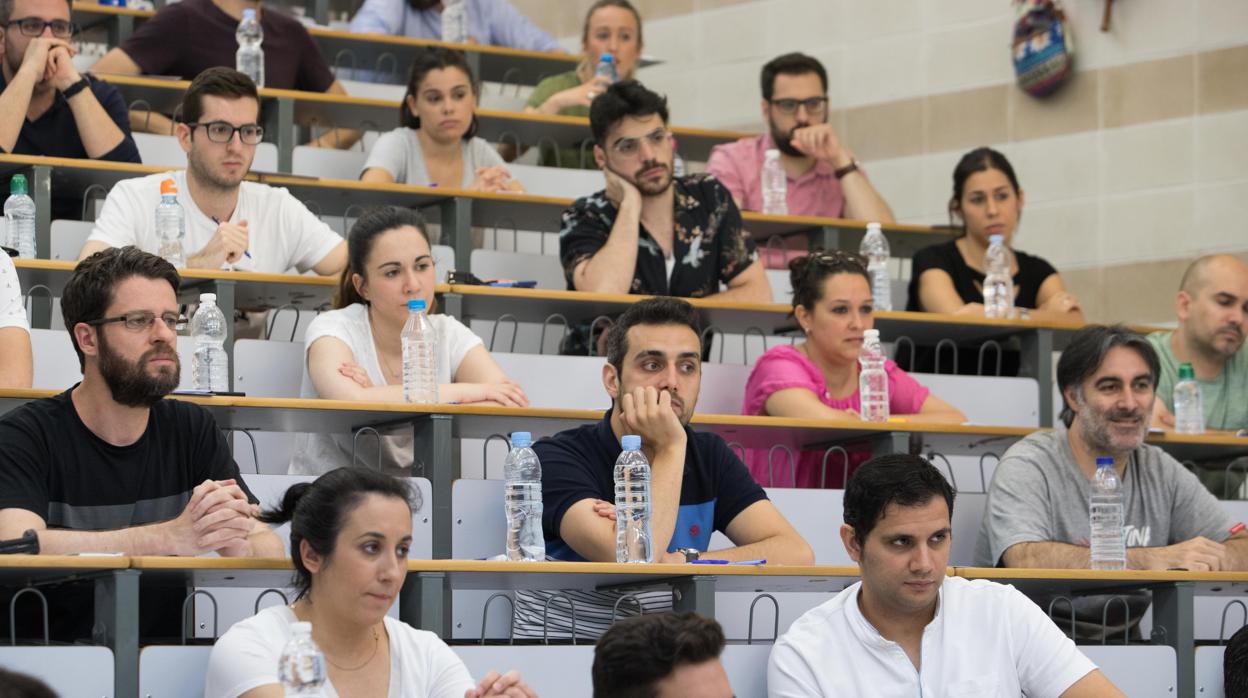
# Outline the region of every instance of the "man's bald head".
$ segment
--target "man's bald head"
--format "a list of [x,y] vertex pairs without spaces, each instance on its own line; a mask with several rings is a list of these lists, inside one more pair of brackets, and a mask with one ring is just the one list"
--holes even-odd
[[1248,265],[1235,256],[1227,254],[1215,254],[1201,257],[1194,261],[1187,269],[1182,277],[1179,290],[1185,292],[1194,297],[1203,289],[1214,276],[1223,276],[1248,278]]
[[1176,310],[1179,322],[1178,332],[1192,350],[1212,360],[1224,361],[1235,355],[1243,346],[1248,325],[1248,264],[1231,255],[1220,254],[1202,257],[1194,262],[1184,274],[1176,302]]

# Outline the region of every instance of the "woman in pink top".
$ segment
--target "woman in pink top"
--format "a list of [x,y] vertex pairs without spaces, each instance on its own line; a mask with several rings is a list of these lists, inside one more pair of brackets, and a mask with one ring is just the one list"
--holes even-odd
[[[859,420],[858,361],[864,331],[874,326],[873,307],[868,273],[860,256],[839,251],[817,251],[789,262],[795,316],[807,339],[793,346],[778,346],[766,352],[757,361],[748,380],[742,408],[742,414],[841,420]],[[961,411],[932,394],[889,359],[884,366],[888,377],[891,415],[915,415],[914,421],[961,423],[966,419]],[[796,474],[789,473],[789,464],[781,451],[776,451],[774,468],[768,468],[768,450],[751,450],[746,459],[754,478],[766,487],[794,482],[800,487],[820,487],[823,451],[803,451],[797,454]],[[829,458],[826,487],[842,487],[843,464],[837,455]],[[871,456],[869,448],[850,448],[850,469]],[[775,473],[774,482],[769,482],[769,471]]]

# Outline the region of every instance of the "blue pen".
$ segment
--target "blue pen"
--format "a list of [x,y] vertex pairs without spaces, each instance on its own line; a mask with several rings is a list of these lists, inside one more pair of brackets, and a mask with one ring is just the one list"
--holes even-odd
[[[218,225],[221,225],[221,220],[215,216],[210,217],[214,223]],[[249,252],[249,249],[244,249],[244,256],[248,258],[252,258]]]

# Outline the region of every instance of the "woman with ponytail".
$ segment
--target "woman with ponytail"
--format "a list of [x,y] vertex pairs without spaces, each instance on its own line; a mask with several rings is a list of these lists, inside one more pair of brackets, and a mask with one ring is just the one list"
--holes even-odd
[[[383,207],[365,212],[348,233],[348,263],[333,310],[319,314],[306,331],[302,397],[352,401],[403,402],[401,332],[408,318],[408,299],[424,300],[438,338],[436,350],[440,401],[444,403],[469,403],[521,407],[529,405],[523,390],[506,376],[477,336],[455,318],[436,313],[434,290],[437,278],[425,221],[416,211],[398,207]],[[320,474],[337,467],[359,464],[380,468],[394,475],[410,475],[413,458],[411,432],[374,439],[360,439],[356,463],[352,463],[353,441],[347,436],[323,434],[299,434],[290,466],[291,474]]]
[[385,614],[397,598],[404,581],[412,535],[413,494],[404,481],[365,468],[342,468],[326,473],[313,482],[297,484],[287,490],[279,509],[261,513],[261,520],[275,526],[289,522],[296,600],[288,606],[272,606],[231,627],[216,643],[210,656],[204,698],[280,698],[284,695],[278,674],[279,658],[292,633],[291,625],[297,621],[311,622],[313,639],[325,655],[328,680],[321,690],[327,698],[340,695],[385,698],[485,698],[489,697],[536,698],[514,670],[502,676],[492,671],[475,684],[463,662],[434,633],[416,629]]

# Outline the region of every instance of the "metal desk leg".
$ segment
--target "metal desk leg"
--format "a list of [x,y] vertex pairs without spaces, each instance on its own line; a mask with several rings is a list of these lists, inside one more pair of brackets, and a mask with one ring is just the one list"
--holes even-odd
[[441,242],[451,244],[455,254],[455,270],[470,270],[470,257],[473,249],[472,230],[472,200],[457,198],[450,198],[439,202],[441,233]]
[[139,570],[123,569],[103,574],[96,579],[94,594],[95,629],[92,637],[96,644],[107,645],[113,651],[115,667],[115,695],[119,698],[139,695]]
[[1165,642],[1175,649],[1177,661],[1177,673],[1178,695],[1190,697],[1195,694],[1194,639],[1194,596],[1195,584],[1191,582],[1176,582],[1153,588],[1153,614],[1154,626],[1164,628]]
[[825,226],[814,230],[810,236],[810,249],[821,248],[829,250],[841,249],[844,242],[845,244],[845,231],[836,227],[829,227]]
[[1029,376],[1037,379],[1039,390],[1039,423],[1041,427],[1052,427],[1054,408],[1052,393],[1052,387],[1054,382],[1053,351],[1053,331],[1048,329],[1038,329],[1023,333],[1020,337],[1022,347],[1021,356],[1020,376]]
[[118,15],[111,18],[108,24],[108,32],[109,46],[119,46],[121,42],[127,39],[134,32],[134,17],[129,15]]
[[871,439],[872,456],[911,453],[911,434],[906,433],[893,432],[879,435]]
[[450,604],[452,596],[448,580],[444,572],[421,572],[408,574],[400,595],[400,618],[413,627],[434,632],[447,641],[452,637]]
[[270,132],[276,135],[276,143],[278,150],[278,171],[282,173],[291,173],[293,164],[293,149],[296,144],[296,131],[294,121],[294,100],[285,96],[276,100],[276,110],[270,109],[266,115],[265,123],[266,132]]
[[675,611],[692,611],[706,618],[715,618],[715,577],[710,575],[696,575],[677,579],[673,585],[673,607]]
[[422,415],[413,422],[414,452],[413,476],[417,473],[416,464],[424,465],[422,474],[431,480],[433,502],[423,502],[421,506],[432,507],[432,559],[450,559],[453,524],[451,506],[452,484],[460,475],[460,463],[454,458],[452,431],[453,423],[451,415]]

